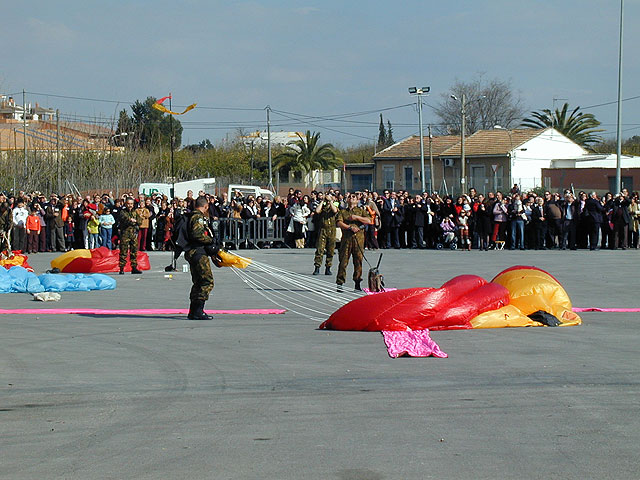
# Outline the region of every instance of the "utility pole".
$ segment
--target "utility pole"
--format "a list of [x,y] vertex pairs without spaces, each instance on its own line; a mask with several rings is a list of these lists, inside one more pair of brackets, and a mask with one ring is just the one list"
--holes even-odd
[[56,109],[56,153],[57,175],[57,183],[58,193],[62,193],[61,175],[61,171],[60,148],[60,130],[59,113],[59,109]]
[[621,129],[622,123],[622,105],[621,101],[622,91],[622,71],[623,49],[623,26],[624,0],[621,0],[620,7],[619,49],[618,82],[617,114],[617,134],[616,157],[616,193],[621,191],[621,161],[622,133]]
[[461,193],[464,194],[466,186],[466,170],[465,147],[465,140],[466,118],[465,104],[466,100],[466,95],[462,92],[461,103],[461,181],[460,179],[461,187]]
[[[433,193],[434,185],[434,171],[433,156],[432,141],[432,137],[431,124],[428,125],[429,145],[429,150],[430,172],[430,188],[431,192],[428,193]],[[423,188],[423,194],[425,190]]]
[[250,183],[252,186],[253,182],[253,177],[254,157],[254,143],[255,139],[252,139],[251,144],[251,155],[250,174]]
[[27,178],[27,135],[26,131],[27,127],[26,118],[26,101],[25,90],[23,89],[23,136],[24,160],[24,179],[25,185],[22,187],[26,189],[27,185],[26,186]]
[[272,163],[271,137],[270,132],[270,113],[271,109],[269,105],[266,106],[267,130],[268,152],[268,166],[269,182],[268,186],[269,190],[273,191]]

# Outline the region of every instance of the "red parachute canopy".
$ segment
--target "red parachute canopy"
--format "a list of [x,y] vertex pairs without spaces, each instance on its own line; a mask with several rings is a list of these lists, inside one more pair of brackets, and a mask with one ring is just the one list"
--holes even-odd
[[[68,273],[110,273],[119,271],[119,250],[110,250],[104,246],[97,249],[87,250],[80,249],[67,252],[57,257],[51,261],[52,268],[58,268],[61,272]],[[141,270],[150,270],[150,264],[148,255],[144,252],[137,252],[137,268]],[[127,272],[131,271],[131,265],[128,257],[125,269]]]
[[482,313],[497,309],[509,304],[509,291],[501,285],[494,283],[489,283],[481,277],[473,275],[461,275],[447,282],[440,289],[426,288],[414,288],[397,290],[361,297],[345,305],[332,314],[319,328],[326,329],[364,331],[401,330],[420,330],[428,328],[430,330],[466,329],[473,328],[469,320]]

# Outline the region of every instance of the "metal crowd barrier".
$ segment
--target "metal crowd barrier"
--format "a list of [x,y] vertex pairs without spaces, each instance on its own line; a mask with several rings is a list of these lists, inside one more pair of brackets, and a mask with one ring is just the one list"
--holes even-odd
[[222,218],[212,221],[212,227],[217,236],[223,244],[232,243],[237,250],[242,243],[247,248],[259,248],[259,243],[270,242],[284,242],[284,236],[286,231],[285,218],[279,217],[274,220],[271,218],[260,218],[247,220],[234,218]]

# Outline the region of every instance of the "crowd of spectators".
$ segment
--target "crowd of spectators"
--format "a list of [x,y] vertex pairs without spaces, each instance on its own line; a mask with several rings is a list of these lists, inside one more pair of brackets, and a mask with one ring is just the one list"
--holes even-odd
[[[637,193],[630,194],[625,188],[618,194],[607,193],[600,198],[594,193],[565,191],[561,194],[545,191],[541,196],[533,192],[521,192],[516,184],[508,193],[488,192],[486,196],[471,189],[468,194],[455,197],[424,193],[412,195],[405,191],[358,191],[359,206],[366,208],[375,221],[366,228],[366,249],[423,249],[454,245],[464,250],[517,249],[615,249],[638,248],[640,213]],[[147,196],[130,192],[115,199],[113,193],[79,196],[19,192],[15,195],[0,194],[0,235],[11,240],[12,249],[29,253],[63,251],[79,248],[118,248],[118,216],[127,198],[133,198],[140,218],[139,250],[172,250],[171,235],[177,217],[194,209],[195,199],[191,190],[184,199],[170,199],[160,194]],[[220,196],[198,193],[208,197],[210,218],[214,219],[229,218],[248,220],[267,217],[274,219],[281,218],[286,230],[284,244],[260,244],[264,247],[282,246],[315,248],[317,230],[316,211],[325,198],[325,192],[313,191],[307,196],[299,190],[290,189],[286,197],[264,198],[238,193],[230,200],[226,192]],[[326,192],[339,208],[346,208],[347,192],[332,188]]]

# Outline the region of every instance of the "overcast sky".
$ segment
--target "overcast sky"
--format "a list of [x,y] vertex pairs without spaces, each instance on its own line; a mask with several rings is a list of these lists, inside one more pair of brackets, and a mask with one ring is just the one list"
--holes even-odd
[[[30,94],[26,100],[59,109],[66,115],[111,117],[129,101],[173,93],[173,104],[254,109],[237,111],[199,108],[180,118],[185,127],[182,143],[194,143],[208,137],[215,143],[241,125],[248,130],[264,127],[266,104],[272,107],[273,130],[319,130],[323,141],[349,145],[377,139],[378,113],[331,121],[309,118],[384,109],[414,102],[407,92],[408,86],[430,86],[432,94],[425,103],[435,105],[456,80],[471,81],[479,75],[510,81],[529,111],[553,107],[553,97],[584,107],[616,100],[620,2],[616,0],[516,0],[427,2],[423,1],[262,1],[246,2],[202,0],[163,1],[23,1],[3,4],[1,92],[32,92],[120,101],[124,103],[74,100]],[[625,1],[623,98],[640,96],[640,58],[635,51],[640,43],[640,0]],[[418,132],[416,108],[409,106],[382,112],[394,126],[396,140]],[[640,98],[623,102],[624,138],[640,134]],[[608,136],[615,136],[616,105],[588,109],[601,120]],[[437,121],[430,108],[424,110],[425,123]]]

